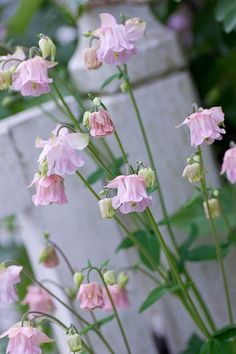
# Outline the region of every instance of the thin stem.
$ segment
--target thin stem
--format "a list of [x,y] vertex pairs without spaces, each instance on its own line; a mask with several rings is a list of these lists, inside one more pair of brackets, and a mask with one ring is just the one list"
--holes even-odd
[[116,159],[116,158],[107,142],[106,141],[105,139],[101,139],[101,142],[104,148],[107,152],[108,155],[112,162],[113,161]]
[[112,306],[114,313],[115,316],[121,333],[125,344],[126,349],[128,354],[131,354],[131,351],[126,334],[121,321],[115,305],[112,297],[108,287],[100,270],[99,268],[93,267],[94,270],[96,270],[100,277],[102,281],[108,296]]
[[59,252],[61,256],[64,260],[73,278],[75,272],[74,271],[74,270],[69,260],[65,254],[59,246],[54,242],[50,240],[48,240],[48,244],[49,243]]
[[214,220],[212,216],[211,210],[208,197],[208,192],[206,182],[206,178],[204,165],[201,148],[199,146],[198,148],[202,173],[202,177],[200,181],[201,186],[204,197],[208,212],[209,217],[209,221],[213,236],[215,243],[217,258],[217,259],[219,263],[225,292],[227,309],[228,309],[228,314],[230,323],[233,324],[233,315],[230,297],[229,289],[224,264],[220,240]]
[[192,300],[180,275],[179,274],[175,261],[168,248],[160,231],[158,227],[151,211],[148,207],[146,210],[147,214],[155,232],[161,245],[169,264],[174,276],[182,291],[184,296],[184,298],[186,301],[186,306],[192,317],[195,318],[195,321],[199,328],[206,337],[209,339],[210,335],[207,328],[201,318],[195,305]]
[[118,145],[120,149],[124,160],[127,165],[128,163],[128,159],[122,143],[118,134],[116,130],[114,133],[114,135],[115,137]]
[[56,323],[64,329],[66,330],[69,328],[66,325],[54,316],[40,311],[29,311],[23,315],[21,320],[21,324],[22,328],[24,325],[24,323],[29,315],[34,314],[40,315],[36,317],[40,318],[38,317],[44,317],[51,320],[52,321]]

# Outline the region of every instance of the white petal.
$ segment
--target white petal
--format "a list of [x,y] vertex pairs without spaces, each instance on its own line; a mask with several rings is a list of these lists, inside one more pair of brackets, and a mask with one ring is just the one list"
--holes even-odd
[[83,133],[73,133],[69,134],[68,133],[65,137],[64,135],[65,140],[72,146],[72,148],[79,150],[83,150],[89,143],[89,134]]

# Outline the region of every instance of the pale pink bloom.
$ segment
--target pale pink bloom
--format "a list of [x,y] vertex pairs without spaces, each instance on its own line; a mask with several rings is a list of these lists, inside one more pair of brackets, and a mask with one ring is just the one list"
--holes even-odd
[[125,25],[121,24],[118,24],[116,20],[112,15],[107,13],[102,13],[104,14],[100,14],[101,22],[101,27],[94,32],[94,36],[98,36],[99,40],[99,46],[97,52],[97,57],[100,62],[105,62],[108,64],[119,64],[126,63],[130,57],[136,53],[136,49],[133,43],[138,40],[143,34],[145,27],[142,21],[138,21],[138,19],[129,20]]
[[117,177],[113,180],[108,183],[106,187],[108,188],[117,189],[117,195],[112,198],[112,205],[114,209],[118,208],[122,213],[127,214],[131,212],[143,212],[146,208],[151,206],[152,202],[152,197],[148,195],[146,189],[146,185],[143,177],[134,174],[128,176],[122,175]]
[[13,54],[9,54],[2,56],[0,56],[0,70],[8,70],[13,66],[17,66],[19,65],[21,61],[25,60],[26,57],[24,52],[22,48],[18,46],[15,50]]
[[[43,148],[38,160],[41,165],[44,161],[46,159],[48,167],[47,175],[49,176],[55,174],[63,177],[66,173],[70,175],[74,174],[78,167],[83,166],[84,162],[82,158],[78,154],[77,150],[82,150],[88,145],[89,141],[89,135],[82,133],[68,133],[68,128],[61,128],[59,127],[51,133],[49,140],[42,140],[39,138],[36,139],[36,147]],[[58,136],[57,134],[58,128],[60,130]]]
[[183,5],[183,6],[173,13],[169,18],[167,22],[167,26],[172,29],[181,34],[183,40],[186,45],[190,45],[192,42],[193,38],[192,29],[193,17],[191,12],[187,6]]
[[42,352],[39,346],[42,343],[47,343],[53,341],[49,337],[39,330],[35,328],[31,327],[19,327],[15,326],[10,328],[9,330],[0,335],[0,339],[8,336],[9,342],[6,351],[7,354],[41,354]]
[[[49,314],[53,312],[55,308],[55,306],[52,298],[48,292],[41,288],[42,287],[32,285],[27,288],[27,293],[22,303],[23,304],[27,304],[29,307],[29,311],[37,311]],[[38,314],[31,314],[29,318],[33,318]]]
[[109,135],[113,133],[115,129],[114,124],[107,110],[100,110],[100,111],[91,113],[89,116],[90,134],[94,137],[103,137]]
[[56,64],[46,60],[39,56],[35,56],[34,58],[24,61],[18,66],[16,71],[12,77],[12,89],[15,91],[20,91],[23,96],[39,96],[46,93],[50,92],[50,84],[54,81],[48,77],[48,69],[52,68]]
[[[129,301],[126,289],[125,288],[121,288],[118,284],[113,284],[115,285],[108,285],[108,288],[115,306],[117,310],[124,309],[128,307],[129,305]],[[103,294],[104,304],[103,309],[109,311],[113,310],[113,308],[110,300],[106,290],[107,289],[103,288]]]
[[102,63],[98,60],[97,55],[97,47],[92,47],[84,49],[83,54],[85,66],[90,70],[94,70],[99,68],[100,66],[101,68]]
[[236,146],[231,148],[226,151],[224,157],[221,172],[221,174],[226,173],[228,180],[232,183],[236,183]]
[[42,252],[40,256],[40,263],[44,263],[42,264],[47,268],[53,268],[57,267],[60,262],[56,249],[52,246],[47,246]]
[[190,130],[191,144],[193,147],[197,147],[205,141],[208,145],[212,143],[216,140],[221,140],[222,138],[221,134],[225,134],[225,129],[219,127],[219,124],[223,123],[224,119],[224,114],[222,111],[221,107],[212,107],[214,108],[201,110],[192,114],[184,120],[184,121],[181,125],[187,124]]
[[24,267],[13,265],[6,268],[0,268],[0,302],[7,304],[9,304],[13,303],[18,300],[18,296],[16,292],[15,287],[16,284],[20,283],[20,274],[23,268]]
[[53,203],[61,205],[67,203],[67,198],[65,194],[65,191],[64,182],[63,178],[57,175],[45,176],[41,176],[37,174],[35,174],[34,178],[30,186],[35,185],[36,187],[36,193],[32,198],[33,203],[37,206],[40,205],[48,205]]
[[100,285],[94,282],[90,282],[92,283],[83,284],[81,285],[78,293],[77,298],[80,302],[80,307],[83,309],[91,310],[97,308],[102,308],[104,304],[103,297],[103,293],[102,289]]

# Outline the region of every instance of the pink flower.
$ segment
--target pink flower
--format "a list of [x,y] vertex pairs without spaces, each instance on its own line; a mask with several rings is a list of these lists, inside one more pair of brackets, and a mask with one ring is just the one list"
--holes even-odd
[[147,194],[145,182],[143,177],[134,174],[127,176],[123,175],[119,176],[107,184],[107,188],[117,188],[117,195],[112,198],[112,205],[114,209],[118,208],[122,213],[127,214],[131,212],[143,212],[146,208],[151,206],[152,202],[151,203],[152,197]]
[[[29,307],[29,311],[37,311],[49,314],[54,311],[55,308],[53,300],[51,296],[43,289],[38,286],[36,286],[32,285],[27,288],[27,293],[22,303],[23,304],[27,304]],[[36,316],[33,314],[28,318],[33,318]]]
[[[43,149],[39,157],[38,161],[41,165],[45,160],[47,161],[48,169],[47,175],[49,176],[55,174],[63,177],[66,173],[70,175],[74,174],[78,167],[83,166],[84,162],[76,150],[82,150],[88,145],[89,141],[89,135],[81,133],[68,133],[67,128],[63,128],[57,127],[51,134],[49,139],[44,141],[39,138],[36,139],[36,147]],[[58,137],[57,134],[58,128],[60,129]]]
[[39,56],[35,56],[34,58],[24,61],[18,66],[16,71],[12,77],[12,89],[15,91],[20,91],[23,96],[39,96],[46,93],[50,92],[50,84],[53,80],[48,77],[48,69],[53,67],[56,64],[46,60]]
[[222,138],[221,134],[225,134],[225,129],[219,128],[219,124],[223,123],[224,119],[224,114],[222,111],[221,107],[214,107],[210,109],[204,109],[194,113],[187,117],[184,122],[180,125],[187,124],[190,130],[191,142],[192,147],[196,147],[200,145],[205,141],[209,144],[213,143],[215,139],[216,140],[221,140]]
[[98,60],[97,55],[97,47],[92,47],[84,49],[83,54],[85,65],[89,70],[94,70],[99,68],[100,66],[101,68],[102,63]]
[[53,341],[49,337],[42,332],[35,328],[31,327],[20,327],[14,326],[16,327],[11,327],[8,331],[4,332],[0,337],[1,338],[8,336],[9,337],[9,341],[6,352],[8,354],[41,354],[42,352],[39,347],[41,343],[47,343]]
[[13,66],[18,66],[21,61],[25,60],[25,54],[22,48],[18,46],[15,50],[13,54],[9,54],[2,56],[0,56],[0,70],[8,70]]
[[104,304],[103,297],[103,293],[102,289],[99,284],[95,283],[96,282],[92,282],[90,283],[81,285],[78,293],[77,298],[80,302],[80,307],[83,309],[91,310],[92,309],[98,308],[102,308]]
[[[113,284],[115,285],[108,285],[108,288],[115,306],[117,310],[123,309],[128,307],[129,306],[129,302],[127,292],[125,288],[121,288],[118,284]],[[111,311],[113,308],[110,300],[106,290],[107,289],[103,288],[103,294],[104,304],[103,309],[109,311]]]
[[0,302],[2,302],[6,304],[10,304],[13,303],[18,300],[18,297],[15,288],[15,284],[18,284],[20,281],[20,274],[23,268],[24,267],[13,265],[6,268],[0,268]]
[[118,24],[116,20],[112,15],[107,13],[102,13],[104,14],[100,14],[101,22],[101,27],[94,32],[94,35],[99,37],[99,47],[97,51],[97,57],[100,62],[105,62],[108,64],[119,64],[126,63],[130,57],[136,53],[136,49],[134,43],[143,35],[145,28],[145,23],[136,18],[127,21],[125,25],[121,24]]
[[41,253],[39,261],[41,263],[47,268],[53,268],[57,267],[60,262],[56,249],[52,246],[47,246]]
[[221,172],[221,174],[226,173],[228,180],[232,183],[236,183],[236,146],[234,146],[226,151],[224,157]]
[[36,193],[32,198],[33,202],[36,206],[41,205],[48,205],[52,203],[55,203],[60,205],[63,204],[67,203],[67,198],[65,194],[64,182],[63,178],[57,175],[52,175],[48,177],[46,176],[41,176],[37,174],[35,174],[34,178],[30,186],[28,187],[30,187],[35,184],[36,188]]
[[94,137],[103,137],[109,135],[113,133],[115,129],[114,124],[109,114],[106,110],[99,110],[101,111],[91,113],[89,116],[89,123],[91,130],[90,129],[90,134]]

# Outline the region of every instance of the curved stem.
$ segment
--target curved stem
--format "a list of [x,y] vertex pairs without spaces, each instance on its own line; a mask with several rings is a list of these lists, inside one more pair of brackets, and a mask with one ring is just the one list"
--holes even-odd
[[74,270],[70,262],[65,254],[59,246],[54,242],[50,240],[48,240],[48,244],[49,243],[59,252],[61,256],[64,260],[73,278],[75,272],[74,271]]
[[54,316],[40,311],[29,311],[23,315],[21,321],[22,328],[24,325],[24,323],[29,315],[34,314],[40,315],[36,317],[38,318],[41,317],[44,317],[51,320],[52,321],[56,323],[64,329],[66,330],[69,328],[66,325]]
[[207,186],[206,181],[205,170],[204,165],[201,148],[199,146],[198,148],[202,173],[202,177],[200,181],[201,186],[208,212],[209,217],[209,221],[213,236],[215,243],[217,258],[217,259],[219,263],[225,292],[227,309],[228,309],[228,314],[230,323],[233,324],[233,315],[231,303],[230,296],[229,288],[225,270],[220,240],[214,220],[212,216],[211,209],[209,203]]
[[115,129],[114,135],[118,145],[120,149],[124,160],[126,164],[128,164],[128,160],[127,155],[125,151],[122,143],[118,134],[116,130]]

